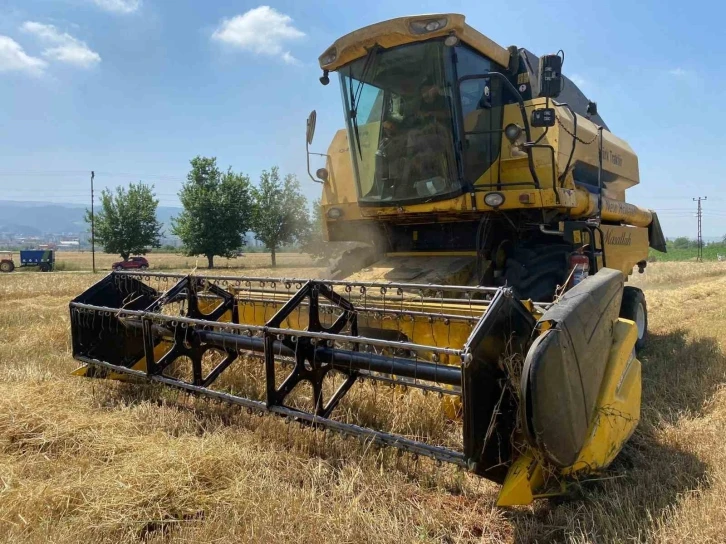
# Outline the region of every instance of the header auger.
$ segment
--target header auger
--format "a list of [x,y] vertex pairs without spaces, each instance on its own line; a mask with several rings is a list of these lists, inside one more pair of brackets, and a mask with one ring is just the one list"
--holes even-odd
[[[631,355],[636,325],[618,318],[623,279],[619,272],[605,270],[571,290],[555,305],[519,301],[511,289],[460,286],[114,272],[70,303],[74,357],[85,364],[77,373],[88,377],[150,381],[255,411],[266,412],[460,466],[504,485],[499,504],[528,503],[545,488],[543,467],[557,466],[557,474],[589,473],[608,464],[613,440],[623,442],[637,423],[639,406],[630,395],[625,405],[617,399],[624,379],[629,387],[639,387],[639,363]],[[414,401],[385,408],[413,412],[408,414],[367,414],[348,397],[364,386],[415,396]],[[434,433],[424,425],[396,429],[396,418],[422,418],[418,411],[427,394],[435,395],[437,409],[425,419],[441,418],[445,432]],[[595,311],[615,325],[616,339],[611,344],[610,329],[589,323],[583,332],[583,315]],[[568,402],[559,401],[562,389],[567,392]],[[582,366],[583,354],[588,353],[587,371]],[[573,422],[567,427],[552,424],[564,420]]]

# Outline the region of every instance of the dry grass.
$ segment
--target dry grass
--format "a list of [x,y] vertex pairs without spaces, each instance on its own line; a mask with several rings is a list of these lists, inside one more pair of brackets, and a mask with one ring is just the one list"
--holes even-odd
[[[15,274],[0,278],[0,541],[18,543],[63,542],[493,542],[723,542],[726,531],[726,419],[726,263],[656,263],[633,282],[646,288],[650,310],[652,340],[643,358],[644,395],[643,421],[611,470],[611,478],[583,486],[578,501],[540,501],[531,507],[503,510],[493,507],[498,487],[453,469],[371,450],[360,444],[285,424],[282,420],[231,413],[228,409],[177,399],[149,388],[136,389],[123,384],[73,378],[68,375],[75,366],[69,354],[67,302],[97,278],[89,273]],[[271,272],[245,269],[251,275]]]

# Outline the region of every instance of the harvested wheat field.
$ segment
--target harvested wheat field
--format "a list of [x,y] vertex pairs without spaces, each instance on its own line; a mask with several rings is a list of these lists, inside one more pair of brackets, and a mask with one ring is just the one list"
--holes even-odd
[[[650,312],[650,343],[643,356],[643,418],[635,434],[606,475],[580,487],[577,500],[542,500],[527,508],[497,509],[494,504],[499,487],[449,467],[411,458],[284,423],[282,419],[255,416],[122,383],[75,378],[68,375],[76,366],[70,355],[68,302],[101,275],[59,272],[11,274],[0,277],[0,541],[18,543],[155,542],[725,542],[726,523],[726,263],[656,263],[631,281],[646,289]],[[295,275],[316,275],[315,268],[294,268]],[[270,269],[247,269],[244,274],[270,274]]]
[[[207,268],[207,259],[203,256],[186,256],[180,253],[150,252],[146,257],[152,270],[167,270],[178,269]],[[254,269],[257,274],[260,270],[271,266],[270,253],[245,253],[244,256],[228,259],[216,256],[214,263],[216,268],[227,269]],[[57,251],[56,256],[56,268],[61,271],[92,271],[92,253],[88,251]],[[307,254],[299,253],[277,253],[278,269],[283,269],[280,274],[286,273],[285,269],[294,269],[312,267],[312,260]],[[122,259],[116,254],[110,254],[97,251],[95,256],[96,268],[101,271],[109,271],[112,264]]]

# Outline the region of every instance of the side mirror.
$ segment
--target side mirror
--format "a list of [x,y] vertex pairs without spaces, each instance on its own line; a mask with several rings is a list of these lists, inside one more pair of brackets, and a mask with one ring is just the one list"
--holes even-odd
[[595,116],[598,114],[597,109],[597,103],[592,101],[588,101],[586,112],[589,117]]
[[562,89],[562,76],[561,72],[562,66],[562,58],[558,55],[545,55],[539,58],[539,97],[555,98],[558,97]]
[[316,110],[313,110],[307,118],[306,127],[306,146],[307,168],[311,180],[317,183],[323,183],[327,181],[329,176],[327,169],[323,168],[318,169],[316,173],[317,179],[312,174],[310,168],[310,155],[315,155],[327,157],[329,155],[318,153],[309,152],[309,147],[313,140],[316,126]]
[[312,144],[316,126],[316,110],[313,110],[310,114],[307,119],[306,128],[306,139],[307,145]]

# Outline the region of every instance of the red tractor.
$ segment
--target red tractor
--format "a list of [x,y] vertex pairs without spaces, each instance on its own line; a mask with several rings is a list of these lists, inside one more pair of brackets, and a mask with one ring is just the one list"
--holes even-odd
[[0,252],[0,272],[7,273],[11,272],[15,269],[15,265],[13,259],[12,252]]

